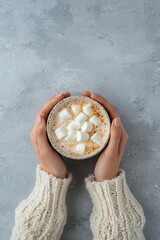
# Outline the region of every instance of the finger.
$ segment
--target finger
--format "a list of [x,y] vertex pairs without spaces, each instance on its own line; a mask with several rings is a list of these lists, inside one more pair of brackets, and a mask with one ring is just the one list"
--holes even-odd
[[118,152],[120,160],[122,159],[124,152],[125,148],[128,138],[128,134],[124,128],[123,123],[122,126],[122,134],[119,146],[119,148]]
[[109,143],[106,149],[107,149],[107,152],[110,152],[112,156],[113,154],[117,156],[118,156],[118,151],[121,137],[122,131],[120,118],[118,118],[120,117],[116,118],[112,121],[111,128],[111,135]]
[[99,95],[95,93],[91,93],[90,96],[91,98],[97,101],[105,107],[109,114],[111,118],[111,120],[112,120],[117,117],[119,116],[119,115],[115,107],[109,103],[106,99]]
[[84,96],[90,97],[91,93],[89,91],[85,91],[81,94]]
[[38,150],[39,150],[38,154],[37,154],[40,161],[40,164],[42,169],[58,178],[66,178],[68,173],[66,166],[60,154],[55,151],[48,142],[48,140],[46,134],[46,122],[44,118],[42,118],[42,122],[37,126],[37,131],[36,135],[38,146]]
[[52,98],[46,103],[45,104],[40,110],[39,113],[40,117],[41,116],[46,120],[48,116],[49,113],[53,107],[55,105],[61,100],[64,98],[69,97],[70,95],[70,93],[69,92],[65,92],[65,93],[60,94]]
[[30,134],[30,139],[34,147],[36,153],[38,153],[38,145],[35,134],[35,125],[34,127]]
[[36,137],[37,129],[38,124],[41,122],[41,116],[37,115],[35,123],[33,128],[30,134],[30,138],[34,146],[36,153],[38,153],[38,145]]
[[41,116],[38,116],[39,121],[37,121],[36,130],[36,142],[37,140],[38,149],[40,149],[42,153],[44,152],[41,150],[45,149],[48,149],[49,146],[46,133],[46,123],[45,119]]

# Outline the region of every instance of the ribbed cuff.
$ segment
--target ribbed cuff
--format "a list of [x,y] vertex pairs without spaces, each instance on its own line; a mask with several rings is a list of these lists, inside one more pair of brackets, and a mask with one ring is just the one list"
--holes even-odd
[[118,222],[125,219],[125,222],[127,222],[127,219],[130,218],[131,224],[143,227],[145,223],[145,219],[142,207],[141,206],[132,194],[126,182],[125,171],[122,169],[119,170],[119,175],[115,178],[111,180],[104,180],[103,182],[99,182],[95,181],[95,179],[93,175],[92,175],[85,179],[86,185],[86,187],[92,199],[93,204],[96,209],[103,217],[107,216],[108,221]]
[[53,183],[57,182],[59,184],[65,186],[63,185],[69,186],[67,185],[71,182],[72,176],[70,173],[67,178],[63,178],[63,179],[53,176],[55,175],[50,174],[44,170],[42,169],[40,165],[37,165],[36,172],[36,184],[37,188],[39,186],[43,187],[41,186],[45,185],[43,186],[49,185],[53,186],[54,185]]
[[12,238],[10,239],[17,240],[22,240],[54,239],[59,240],[62,233],[63,229],[66,222],[67,212],[65,200],[66,200],[66,195],[69,184],[72,178],[71,174],[69,174],[68,178],[60,179],[48,173],[41,169],[40,165],[38,165],[36,171],[36,183],[34,188],[32,192],[27,199],[22,201],[16,209],[15,221],[15,225],[13,231]]
[[[99,182],[95,181],[95,179],[94,175],[92,175],[85,179],[86,185],[86,187],[92,199],[94,206],[95,206],[99,209],[103,209],[102,208],[106,209],[107,206],[110,206],[113,211],[114,207],[113,205],[114,205],[116,200],[119,199],[119,200],[123,197],[122,196],[123,183],[126,182],[125,177],[125,173],[122,169],[119,171],[119,175],[115,178],[111,180],[105,180],[101,182]],[[117,204],[122,210],[123,211],[125,204],[123,201],[118,201]]]

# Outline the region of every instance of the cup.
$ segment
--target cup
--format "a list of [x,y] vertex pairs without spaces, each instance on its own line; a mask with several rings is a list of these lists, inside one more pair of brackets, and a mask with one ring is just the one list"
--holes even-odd
[[47,135],[50,143],[53,148],[62,155],[68,158],[78,160],[86,159],[94,156],[101,152],[109,141],[111,124],[109,115],[104,107],[98,102],[88,97],[80,95],[75,96],[71,96],[64,99],[57,103],[50,112],[47,121]]

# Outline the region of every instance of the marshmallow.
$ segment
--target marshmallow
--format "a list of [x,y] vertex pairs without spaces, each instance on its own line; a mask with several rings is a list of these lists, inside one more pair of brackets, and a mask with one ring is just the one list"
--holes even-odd
[[81,128],[82,131],[87,132],[91,132],[93,128],[93,124],[91,122],[87,121],[85,122],[84,122]]
[[101,122],[99,118],[95,115],[93,116],[88,120],[91,122],[95,125],[98,126],[100,123]]
[[68,110],[69,109],[65,108],[63,110],[59,112],[59,115],[60,119],[64,120],[72,118],[72,116]]
[[84,124],[82,123],[86,121],[88,117],[83,113],[82,112],[74,119],[81,124]]
[[76,138],[75,133],[76,132],[70,131],[69,131],[67,136],[66,136],[64,140],[67,140],[65,141],[70,142],[75,141]]
[[67,130],[63,127],[61,127],[57,129],[56,128],[55,133],[58,139],[63,139],[67,134]]
[[85,143],[79,143],[81,144],[77,144],[76,147],[76,151],[79,153],[84,154],[85,150]]
[[91,140],[99,145],[100,145],[101,140],[101,136],[97,133],[96,132],[93,136],[92,134]]
[[71,131],[75,131],[79,130],[80,126],[80,123],[76,121],[72,121],[67,127],[67,129]]
[[80,113],[81,109],[79,105],[73,104],[71,107],[72,111],[76,114]]
[[84,113],[89,116],[92,115],[92,111],[91,106],[90,104],[87,104],[82,107]]
[[78,142],[79,142],[83,141],[81,142],[86,141],[89,139],[89,134],[85,132],[81,131],[77,131],[76,134],[76,138]]

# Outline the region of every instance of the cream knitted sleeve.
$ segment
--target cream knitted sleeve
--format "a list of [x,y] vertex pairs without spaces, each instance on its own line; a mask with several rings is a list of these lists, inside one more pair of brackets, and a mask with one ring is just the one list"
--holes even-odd
[[61,233],[62,235],[63,228],[66,222],[67,213],[65,200],[66,198],[66,194],[69,184],[71,180],[71,175],[67,178],[63,179],[59,179],[49,174],[43,170],[42,171],[39,165],[37,167],[36,183],[33,191],[26,200],[22,201],[15,211],[15,225],[12,232],[11,240],[56,240],[60,239]]
[[86,186],[92,199],[93,205],[93,211],[90,218],[90,222],[92,231],[93,232],[94,240],[144,240],[143,229],[145,223],[145,219],[144,214],[142,208],[135,198],[132,194],[126,182],[125,173],[121,168],[119,176],[111,180],[106,180],[102,182],[97,182],[94,180],[94,176],[89,176],[86,180]]

